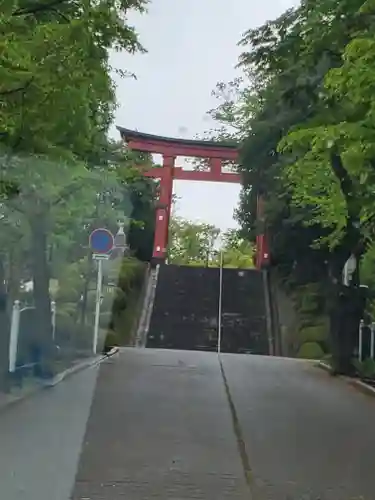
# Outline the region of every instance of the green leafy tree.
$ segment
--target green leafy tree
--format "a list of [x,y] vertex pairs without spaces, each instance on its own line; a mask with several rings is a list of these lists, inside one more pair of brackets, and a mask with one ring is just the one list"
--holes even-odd
[[220,230],[212,225],[203,223],[196,223],[177,217],[171,219],[169,238],[168,259],[172,264],[189,265],[197,265],[208,266],[215,250],[215,244],[220,233]]
[[219,251],[223,253],[223,267],[240,269],[243,268],[247,269],[254,267],[254,245],[240,236],[239,231],[235,229],[232,229],[225,232],[222,237],[222,245]]
[[[93,3],[79,3],[68,0],[53,2],[42,0],[32,3],[7,0],[2,5],[0,20],[3,30],[0,67],[0,126],[1,168],[2,174],[1,193],[7,202],[2,222],[9,227],[11,218],[17,221],[19,232],[29,246],[28,254],[34,283],[34,296],[40,334],[48,340],[51,330],[50,317],[48,249],[52,246],[56,256],[70,255],[74,238],[82,227],[89,231],[92,220],[99,217],[111,224],[107,216],[115,220],[120,213],[128,215],[130,194],[124,187],[132,181],[116,161],[117,172],[107,168],[114,153],[106,137],[116,104],[114,86],[110,76],[108,48],[122,49],[131,52],[143,50],[134,31],[126,22],[126,14],[129,9],[144,10],[146,3],[142,0],[101,1]],[[97,214],[93,208],[104,204],[110,210],[105,214]],[[80,252],[72,252],[70,260],[81,257]]]
[[[351,252],[361,255],[364,249],[363,240],[370,238],[373,205],[371,164],[373,155],[372,148],[371,98],[372,86],[373,2],[323,0],[316,2],[304,0],[299,7],[287,11],[280,17],[246,33],[239,44],[244,48],[239,65],[244,71],[244,84],[246,91],[237,91],[236,99],[227,98],[225,105],[219,107],[217,117],[231,126],[238,124],[237,136],[242,139],[241,166],[243,185],[237,216],[243,235],[253,241],[259,230],[266,231],[270,240],[272,262],[292,286],[319,280],[326,291],[331,317],[331,337],[340,371],[347,364],[349,353],[337,319],[343,316],[339,298],[342,268]],[[256,201],[259,194],[265,199],[266,219],[262,226],[256,219]],[[245,110],[245,117],[238,114],[238,110]]]
[[191,265],[205,267],[219,267],[222,253],[223,267],[234,268],[251,268],[254,266],[253,261],[253,245],[248,241],[243,239],[237,230],[233,229],[228,230],[221,235],[221,231],[213,226],[205,223],[196,223],[180,218],[173,218],[171,222],[170,233],[169,260],[172,264]]

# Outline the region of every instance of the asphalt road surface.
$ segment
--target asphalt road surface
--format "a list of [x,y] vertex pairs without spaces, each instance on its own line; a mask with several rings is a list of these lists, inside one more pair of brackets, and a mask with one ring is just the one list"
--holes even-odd
[[94,392],[97,375],[99,368],[95,366],[83,371],[52,388],[43,390],[39,393],[11,406],[0,412],[0,500],[67,500],[70,496],[75,477],[81,449]]
[[62,384],[0,414],[0,497],[9,500],[69,500],[69,492],[73,500],[222,500],[226,499],[279,500],[375,500],[375,399],[360,393],[341,380],[332,378],[308,362],[248,355],[221,355],[221,364],[216,354],[210,353],[124,349],[118,356],[102,364],[95,388],[96,371],[92,369],[70,378]]

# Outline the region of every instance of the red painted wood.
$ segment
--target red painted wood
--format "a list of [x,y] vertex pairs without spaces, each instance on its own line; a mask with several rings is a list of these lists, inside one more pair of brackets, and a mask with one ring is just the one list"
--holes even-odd
[[238,153],[236,149],[232,149],[218,146],[214,147],[210,145],[204,146],[190,146],[171,144],[165,142],[147,141],[131,139],[127,143],[129,148],[138,151],[160,154],[168,156],[187,156],[205,158],[216,158],[236,161],[238,157]]
[[[270,261],[269,248],[268,239],[264,230],[262,233],[256,236],[256,268],[260,269],[267,266]],[[261,195],[258,195],[257,200],[257,221],[264,225],[265,218],[264,199]]]
[[178,180],[203,181],[216,182],[235,183],[237,184],[241,182],[241,178],[240,174],[234,173],[219,172],[205,171],[193,171],[185,170],[178,167],[174,169],[174,178]]
[[[222,160],[238,161],[238,147],[218,144],[211,141],[197,141],[156,136],[119,128],[122,138],[132,150],[163,155],[163,168],[153,168],[143,174],[148,177],[160,179],[160,193],[156,211],[156,218],[153,257],[159,260],[164,260],[167,254],[168,236],[173,190],[173,179],[181,180],[234,183],[241,183],[241,175],[235,172],[222,172]],[[208,158],[210,167],[208,171],[190,171],[174,165],[177,156]],[[256,238],[256,247],[255,262],[256,268],[260,269],[268,264],[270,260],[267,234],[259,234]],[[257,203],[257,220],[264,221],[264,201],[262,196],[258,196]]]
[[[175,180],[205,181],[213,182],[236,183],[241,183],[241,175],[237,173],[204,171],[198,171],[186,170],[181,167],[175,167],[173,176]],[[154,168],[144,173],[145,176],[153,178],[158,178],[162,179],[164,175],[163,169],[159,168]]]
[[218,147],[228,149],[238,149],[238,144],[234,143],[230,144],[222,142],[218,142],[217,140],[207,140],[179,138],[168,137],[141,132],[134,130],[128,129],[121,127],[117,127],[124,141],[134,140],[149,141],[153,142],[160,143],[188,146],[203,146],[205,147],[210,146],[215,148]]
[[154,242],[153,253],[153,258],[158,259],[166,259],[168,239],[169,225],[173,191],[173,176],[175,157],[163,157],[163,175],[161,179],[159,191],[160,193],[158,203],[159,208],[156,209],[156,218]]
[[255,265],[257,269],[261,269],[267,266],[268,265],[270,260],[268,244],[268,240],[265,234],[261,234],[256,236],[256,252]]
[[165,173],[164,169],[160,168],[154,168],[145,172],[144,171],[144,176],[153,178],[157,178],[161,179],[163,178]]
[[222,172],[222,159],[220,158],[213,158],[211,157],[209,162],[210,164],[210,170],[212,173],[213,174],[211,175],[220,176]]

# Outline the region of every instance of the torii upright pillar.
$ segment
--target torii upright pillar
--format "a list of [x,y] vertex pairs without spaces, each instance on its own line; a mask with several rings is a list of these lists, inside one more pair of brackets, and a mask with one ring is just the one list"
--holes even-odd
[[166,260],[169,234],[169,226],[171,213],[173,192],[174,168],[176,157],[163,155],[163,167],[160,176],[159,198],[156,208],[156,218],[154,242],[153,253],[153,260],[158,262]]

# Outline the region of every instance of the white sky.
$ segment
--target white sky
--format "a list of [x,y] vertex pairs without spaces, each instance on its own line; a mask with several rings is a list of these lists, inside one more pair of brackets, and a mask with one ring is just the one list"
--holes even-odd
[[[148,53],[133,55],[118,53],[112,56],[112,66],[135,73],[138,79],[122,79],[114,74],[119,105],[114,124],[148,133],[174,137],[192,138],[215,126],[204,114],[215,105],[215,99],[210,95],[218,81],[231,81],[238,73],[235,68],[240,51],[237,44],[243,32],[276,17],[288,8],[300,2],[296,0],[263,0],[259,2],[247,0],[187,0],[153,0],[146,15],[130,15],[130,23],[134,24]],[[177,208],[179,215],[194,220],[199,220],[214,224],[223,229],[234,227],[233,212],[238,202],[240,185],[175,181],[174,190],[179,198]],[[118,138],[118,133],[113,129],[111,136]]]

